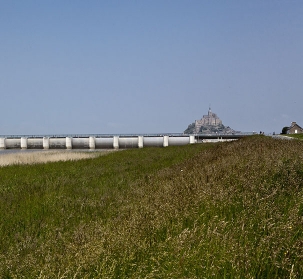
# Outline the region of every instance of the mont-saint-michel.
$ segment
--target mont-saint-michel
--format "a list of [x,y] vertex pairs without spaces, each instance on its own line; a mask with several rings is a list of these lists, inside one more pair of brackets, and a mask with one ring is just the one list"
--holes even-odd
[[184,132],[184,134],[217,134],[215,133],[222,134],[229,134],[239,133],[241,132],[237,131],[234,130],[228,126],[224,126],[221,119],[217,116],[217,114],[212,112],[210,107],[209,106],[208,114],[203,116],[200,120],[195,120],[195,122],[191,123]]

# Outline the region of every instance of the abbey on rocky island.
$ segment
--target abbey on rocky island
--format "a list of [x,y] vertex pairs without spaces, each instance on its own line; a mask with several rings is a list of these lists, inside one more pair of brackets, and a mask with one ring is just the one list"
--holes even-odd
[[187,129],[183,132],[186,134],[200,134],[198,133],[207,134],[213,134],[217,133],[224,134],[230,134],[236,132],[228,126],[226,128],[223,124],[222,121],[217,115],[217,114],[212,112],[210,107],[209,106],[208,114],[203,116],[200,120],[195,120],[195,122],[189,125]]

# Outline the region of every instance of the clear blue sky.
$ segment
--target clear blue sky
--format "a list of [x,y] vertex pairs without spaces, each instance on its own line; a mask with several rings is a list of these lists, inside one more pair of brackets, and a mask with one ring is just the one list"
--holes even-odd
[[0,0],[0,134],[31,134],[136,133],[164,133],[183,132],[189,124],[207,114],[209,104],[227,126],[239,131],[252,131],[279,132],[294,120],[303,127],[303,1],[281,0],[234,0],[228,1],[190,0],[157,0],[123,1],[109,0],[68,1],[61,0],[25,1]]

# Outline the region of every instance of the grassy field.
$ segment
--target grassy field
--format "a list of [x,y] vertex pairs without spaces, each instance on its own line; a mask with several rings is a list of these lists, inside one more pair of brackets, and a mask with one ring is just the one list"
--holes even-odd
[[31,165],[19,165],[0,167],[0,278],[303,278],[303,143],[299,141],[289,141],[273,139],[262,136],[255,136],[228,143],[201,144],[178,147],[133,149],[82,160]]

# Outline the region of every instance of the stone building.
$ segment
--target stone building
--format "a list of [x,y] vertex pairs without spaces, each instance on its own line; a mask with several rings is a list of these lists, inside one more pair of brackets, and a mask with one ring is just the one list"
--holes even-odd
[[303,133],[303,128],[299,126],[296,122],[292,122],[290,128],[289,126],[288,133],[291,134],[296,134]]
[[235,131],[228,126],[226,128],[223,124],[221,119],[216,114],[211,111],[211,108],[209,108],[208,113],[207,115],[203,115],[203,116],[200,120],[196,120],[191,124],[188,127],[184,132],[184,134],[231,134],[235,132]]
[[218,126],[222,125],[222,122],[216,114],[211,111],[211,108],[209,108],[208,113],[207,115],[203,115],[203,117],[199,120],[195,120],[195,124],[196,132],[197,134],[199,132],[202,126],[209,126],[207,125],[214,126]]

